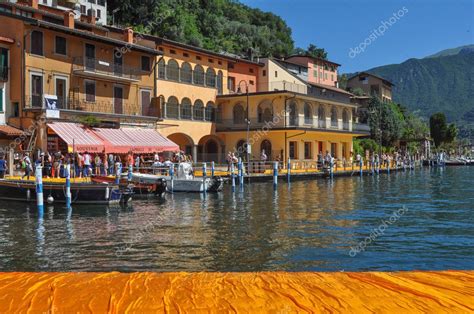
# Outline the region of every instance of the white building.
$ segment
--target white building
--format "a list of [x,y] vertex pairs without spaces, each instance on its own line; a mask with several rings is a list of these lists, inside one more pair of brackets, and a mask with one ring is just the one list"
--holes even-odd
[[[77,11],[84,15],[92,15],[96,17],[96,21],[98,24],[107,25],[107,0],[37,0],[39,5],[44,5],[61,9],[68,10],[72,9]],[[16,3],[21,1],[15,0],[9,0],[9,2]]]

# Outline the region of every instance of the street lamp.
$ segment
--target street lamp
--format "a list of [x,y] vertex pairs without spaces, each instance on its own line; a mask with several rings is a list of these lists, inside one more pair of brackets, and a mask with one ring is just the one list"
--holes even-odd
[[247,126],[247,132],[246,149],[247,161],[248,165],[248,169],[247,173],[249,173],[250,167],[250,149],[249,140],[250,126],[249,105],[249,86],[246,80],[241,80],[238,84],[237,94],[242,94],[241,84],[244,83],[245,87],[246,97],[246,119],[245,119]]

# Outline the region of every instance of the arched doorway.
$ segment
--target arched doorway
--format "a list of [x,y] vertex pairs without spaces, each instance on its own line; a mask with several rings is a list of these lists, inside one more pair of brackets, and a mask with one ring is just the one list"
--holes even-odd
[[175,143],[179,146],[181,151],[182,151],[187,155],[193,155],[193,152],[194,142],[191,137],[183,133],[174,133],[166,137]]
[[198,147],[198,161],[203,162],[213,162],[220,163],[225,161],[225,155],[224,157],[225,151],[224,142],[218,137],[214,135],[207,135],[200,139]]
[[294,102],[292,102],[289,106],[289,125],[292,126],[297,126],[298,121],[298,117],[297,104]]
[[241,157],[244,160],[246,157],[247,152],[247,148],[246,141],[244,140],[240,140],[237,142],[236,149],[236,155],[237,157]]

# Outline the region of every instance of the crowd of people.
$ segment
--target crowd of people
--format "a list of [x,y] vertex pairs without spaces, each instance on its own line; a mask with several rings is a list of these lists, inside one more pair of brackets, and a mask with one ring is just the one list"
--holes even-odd
[[[68,164],[70,171],[70,176],[74,178],[80,178],[94,176],[105,176],[117,174],[118,170],[122,171],[125,166],[127,170],[131,165],[136,172],[162,168],[168,168],[174,163],[191,161],[192,158],[182,153],[171,154],[134,154],[131,152],[124,154],[91,153],[87,152],[65,153],[59,152],[51,153],[47,152],[38,152],[34,154],[34,159],[29,153],[15,154],[14,163],[15,170],[20,171],[21,175],[21,179],[27,178],[29,180],[38,166],[42,167],[42,175],[46,178],[65,178]],[[8,169],[5,157],[0,157],[0,177],[3,178]]]

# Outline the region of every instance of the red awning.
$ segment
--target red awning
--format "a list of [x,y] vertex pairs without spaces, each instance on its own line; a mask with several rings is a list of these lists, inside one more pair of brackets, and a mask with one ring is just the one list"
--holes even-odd
[[168,151],[173,152],[177,152],[180,150],[178,145],[160,134],[156,131],[151,129],[137,129],[125,128],[121,130],[132,140],[134,148],[134,153],[151,153]]
[[2,134],[8,137],[18,137],[24,134],[25,133],[21,130],[8,125],[0,125],[0,134]]
[[91,130],[79,124],[74,123],[60,122],[48,123],[48,127],[52,130],[67,144],[68,148],[68,152],[85,152],[102,153],[105,147],[103,141],[96,136]]
[[99,128],[94,128],[93,130],[96,135],[101,138],[104,143],[106,153],[123,154],[130,153],[128,152],[133,151],[133,142],[121,129]]

